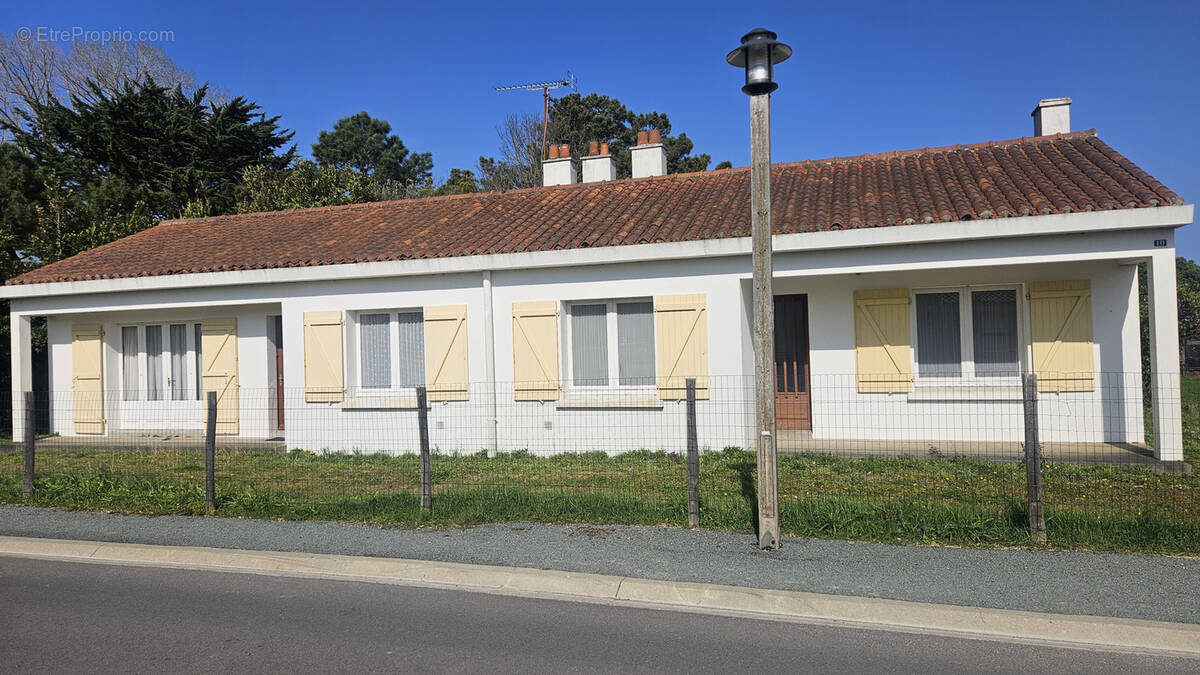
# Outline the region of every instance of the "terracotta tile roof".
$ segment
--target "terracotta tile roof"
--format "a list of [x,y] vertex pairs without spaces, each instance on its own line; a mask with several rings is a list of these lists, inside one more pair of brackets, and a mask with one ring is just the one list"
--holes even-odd
[[[163,222],[152,228],[9,280],[7,284],[19,284],[495,254],[749,236],[749,169],[737,169],[555,187]],[[773,166],[773,215],[776,234],[1183,204],[1181,198],[1096,137],[1094,130],[1063,135],[784,164]]]

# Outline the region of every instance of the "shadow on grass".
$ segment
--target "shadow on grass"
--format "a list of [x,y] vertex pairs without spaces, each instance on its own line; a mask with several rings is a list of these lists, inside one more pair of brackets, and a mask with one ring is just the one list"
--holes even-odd
[[759,522],[757,488],[757,466],[755,461],[743,460],[730,465],[737,473],[742,496],[750,513],[750,531],[758,533],[759,529]]

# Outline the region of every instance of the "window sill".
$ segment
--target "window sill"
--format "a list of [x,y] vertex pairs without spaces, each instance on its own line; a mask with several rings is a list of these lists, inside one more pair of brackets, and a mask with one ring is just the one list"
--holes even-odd
[[417,397],[412,394],[383,394],[381,395],[359,396],[347,397],[342,403],[342,409],[359,410],[384,409],[417,409]]
[[1009,401],[1020,402],[1022,398],[1022,388],[1019,382],[1009,378],[998,378],[995,383],[975,380],[964,382],[925,383],[917,382],[908,396],[908,401],[948,402],[965,401]]
[[585,391],[564,392],[563,396],[556,404],[556,409],[610,409],[614,408],[625,409],[661,409],[665,406],[656,393],[634,392],[626,392],[607,390]]

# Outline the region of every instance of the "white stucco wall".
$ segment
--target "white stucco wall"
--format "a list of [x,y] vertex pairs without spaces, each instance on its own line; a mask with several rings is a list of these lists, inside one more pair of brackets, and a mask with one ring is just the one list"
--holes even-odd
[[[1127,396],[1115,396],[1115,378],[1092,393],[1042,395],[1041,414],[1044,440],[1142,441],[1135,263],[1155,252],[1154,239],[1173,239],[1171,228],[786,252],[775,257],[776,293],[808,293],[813,389],[813,434],[815,438],[1017,440],[1022,434],[1019,390],[1000,392],[1006,401],[917,401],[918,396],[855,393],[852,294],[855,289],[1027,283],[1040,280],[1091,279],[1096,368],[1119,380]],[[417,448],[416,413],[411,408],[369,409],[347,404],[303,403],[303,312],[318,310],[401,309],[450,304],[466,304],[469,372],[473,385],[468,402],[434,403],[430,417],[431,442],[441,451],[473,452],[487,447],[491,422],[486,393],[482,274],[475,272],[135,291],[13,299],[13,312],[49,315],[55,432],[71,434],[70,324],[104,323],[108,389],[118,388],[120,327],[123,323],[188,321],[234,315],[238,320],[242,436],[263,438],[275,434],[267,316],[282,313],[286,390],[286,439],[289,447],[315,450],[407,452]],[[524,301],[644,298],[667,294],[706,293],[712,398],[698,403],[700,445],[711,448],[749,444],[751,412],[748,255],[724,255],[702,258],[492,271],[498,446],[501,450],[527,449],[538,453],[685,448],[684,405],[670,401],[644,407],[572,408],[561,402],[513,402],[511,303]],[[134,421],[115,400],[109,414],[111,432],[160,427],[166,413]],[[169,418],[180,428],[199,429],[199,408]],[[355,364],[347,340],[347,385],[354,382]]]

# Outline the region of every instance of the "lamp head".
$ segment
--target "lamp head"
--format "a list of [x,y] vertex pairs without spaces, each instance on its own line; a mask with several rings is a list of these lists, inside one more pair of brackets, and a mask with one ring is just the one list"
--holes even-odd
[[750,95],[768,94],[776,90],[779,85],[773,81],[773,66],[789,58],[793,52],[790,46],[776,40],[777,34],[764,28],[756,28],[742,37],[740,46],[729,53],[725,59],[730,65],[743,68],[745,72],[745,84],[741,90]]

